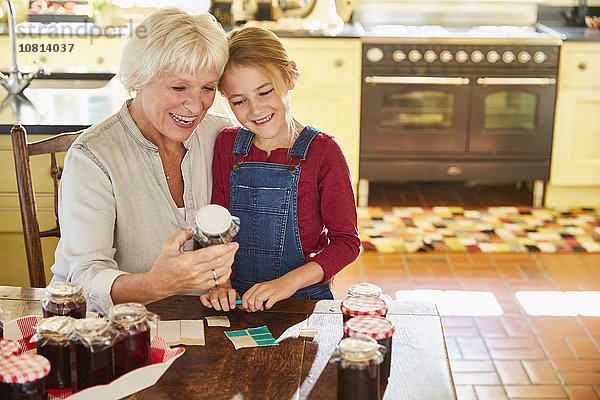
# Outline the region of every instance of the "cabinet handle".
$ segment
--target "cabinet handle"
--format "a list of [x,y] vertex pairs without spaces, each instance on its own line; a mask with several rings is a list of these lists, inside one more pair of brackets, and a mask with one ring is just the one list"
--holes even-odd
[[337,59],[334,61],[334,65],[337,67],[342,67],[344,63],[342,59]]
[[40,62],[45,63],[47,60],[48,59],[44,56],[41,56],[39,59]]
[[97,64],[102,64],[104,62],[104,58],[102,57],[98,57],[96,61],[97,61]]
[[461,175],[463,172],[462,168],[456,166],[452,166],[447,169],[447,174],[453,176]]
[[584,62],[582,62],[578,64],[578,68],[581,70],[585,70],[587,68],[587,64]]

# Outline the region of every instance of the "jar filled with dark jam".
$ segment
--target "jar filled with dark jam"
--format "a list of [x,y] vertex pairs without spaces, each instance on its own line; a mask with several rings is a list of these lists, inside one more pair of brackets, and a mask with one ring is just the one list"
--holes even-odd
[[391,360],[393,336],[395,329],[394,325],[390,321],[385,318],[377,316],[358,316],[349,320],[344,325],[344,334],[349,337],[367,337],[376,340],[381,347],[383,354],[383,361],[380,367],[380,383],[384,388],[387,383],[390,373]]
[[0,399],[5,400],[46,400],[48,397],[48,391],[46,383],[46,378],[51,369],[49,361],[40,355],[32,354],[22,354],[2,359],[0,357]]
[[337,400],[379,400],[380,394],[379,376],[382,359],[377,342],[372,339],[364,338],[347,338],[343,338],[338,345],[337,392]]
[[382,295],[382,289],[378,286],[367,282],[363,282],[350,286],[348,289],[346,297],[359,296],[366,296],[380,298]]
[[19,347],[18,342],[17,342],[13,340],[0,338],[0,359],[5,358],[11,357],[19,354]]
[[125,303],[112,306],[109,310],[109,319],[112,326],[119,331],[120,336],[114,347],[114,351],[116,370],[116,376],[118,377],[140,367],[146,366],[152,363],[151,354],[151,340],[149,319],[154,319],[155,315],[148,312],[144,306],[138,303]]
[[70,355],[69,336],[74,319],[70,317],[62,316],[56,316],[43,319],[37,325],[37,332],[34,338],[37,343],[37,353],[43,356],[50,361],[51,369],[47,379],[47,385],[49,389],[63,389],[71,387],[71,370]]
[[86,317],[86,301],[84,297],[81,285],[73,283],[60,282],[56,281],[47,286],[45,290],[45,298],[42,303],[43,317],[46,318],[53,316],[68,316],[79,319]]
[[76,320],[73,324],[70,339],[74,346],[74,350],[76,365],[76,374],[72,375],[72,383],[73,391],[79,391],[91,386],[106,384],[115,379],[113,352],[113,346],[119,334],[109,325],[107,320],[103,318],[87,318]]
[[351,318],[363,315],[371,315],[385,317],[389,308],[389,307],[385,301],[377,297],[367,296],[354,296],[344,299],[341,303],[341,308],[344,324]]

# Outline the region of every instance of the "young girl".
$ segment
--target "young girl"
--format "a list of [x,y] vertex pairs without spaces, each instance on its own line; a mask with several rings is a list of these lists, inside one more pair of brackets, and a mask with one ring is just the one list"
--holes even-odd
[[299,75],[294,62],[290,60],[280,40],[270,31],[255,27],[247,27],[232,32],[229,37],[229,60],[219,83],[219,88],[243,128],[225,128],[217,138],[213,162],[213,203],[222,205],[241,220],[241,227],[236,239],[240,246],[235,258],[231,280],[202,296],[201,301],[206,306],[227,311],[236,307],[236,298],[242,297],[242,307],[249,311],[268,309],[278,301],[288,298],[311,299],[334,299],[329,284],[335,274],[354,260],[360,252],[355,201],[349,169],[341,148],[334,138],[296,120],[291,114],[288,93],[295,85]]

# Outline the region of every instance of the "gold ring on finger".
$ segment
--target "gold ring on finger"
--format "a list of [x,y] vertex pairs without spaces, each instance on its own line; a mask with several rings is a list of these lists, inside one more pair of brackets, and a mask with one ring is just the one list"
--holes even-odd
[[212,269],[212,271],[213,277],[215,281],[218,281],[218,275],[216,271],[214,270],[216,269]]
[[220,283],[219,282],[218,278],[216,278],[214,279],[215,283],[215,287],[218,287]]

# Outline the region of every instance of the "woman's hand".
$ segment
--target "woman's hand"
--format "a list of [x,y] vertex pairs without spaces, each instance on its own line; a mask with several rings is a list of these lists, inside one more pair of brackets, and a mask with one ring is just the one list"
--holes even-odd
[[149,272],[168,292],[166,296],[182,292],[212,289],[222,282],[227,282],[231,273],[231,267],[234,257],[239,245],[234,242],[227,244],[212,246],[188,252],[182,252],[181,247],[192,237],[189,231],[180,228],[173,236],[166,241],[153,267]]
[[210,290],[211,291],[200,296],[200,300],[205,307],[209,308],[213,308],[218,311],[222,310],[226,312],[236,308],[236,300],[240,297],[232,287],[229,281],[227,282]]

